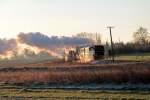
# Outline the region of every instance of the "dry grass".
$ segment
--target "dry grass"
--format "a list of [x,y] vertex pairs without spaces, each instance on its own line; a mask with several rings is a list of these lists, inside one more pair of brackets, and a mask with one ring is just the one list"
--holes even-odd
[[106,82],[111,83],[109,82],[118,83],[150,83],[150,69],[149,64],[135,64],[133,65],[94,65],[96,66],[88,65],[86,67],[86,65],[78,67],[62,67],[58,68],[54,67],[55,68],[50,68],[43,70],[36,70],[36,68],[31,70],[30,69],[23,71],[22,69],[14,71],[15,70],[11,71],[7,70],[8,71],[0,71],[0,83],[7,84],[13,84],[28,85],[36,83],[37,84],[64,84],[83,83],[102,83]]

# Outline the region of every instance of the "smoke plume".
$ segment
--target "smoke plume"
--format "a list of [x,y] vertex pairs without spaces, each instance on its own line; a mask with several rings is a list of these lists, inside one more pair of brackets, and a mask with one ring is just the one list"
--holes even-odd
[[15,59],[32,59],[37,58],[39,59],[43,57],[45,60],[45,58],[54,57],[60,58],[63,56],[61,55],[64,51],[64,48],[68,47],[72,47],[81,45],[89,43],[89,39],[77,37],[70,37],[62,36],[60,37],[56,36],[52,36],[50,37],[41,33],[37,32],[35,33],[20,33],[17,37],[16,39],[12,39],[8,40],[4,39],[0,39],[0,58]]
[[84,38],[74,37],[69,37],[61,36],[63,37],[53,36],[49,37],[38,32],[36,33],[30,33],[26,34],[24,33],[20,33],[18,36],[19,41],[22,43],[23,43],[34,46],[41,48],[52,49],[52,48],[56,48],[64,46],[76,46],[85,44],[89,42],[89,40]]
[[5,53],[7,51],[9,51],[16,47],[16,43],[15,39],[5,40],[7,39],[0,39],[0,54]]

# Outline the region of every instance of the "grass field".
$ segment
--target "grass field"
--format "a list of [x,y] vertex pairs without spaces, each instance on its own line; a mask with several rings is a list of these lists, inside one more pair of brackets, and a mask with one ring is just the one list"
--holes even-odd
[[114,58],[117,60],[123,60],[136,61],[150,61],[150,53],[144,53],[142,54],[130,54],[118,55]]
[[101,64],[94,65],[90,64],[84,65],[79,65],[73,66],[69,65],[59,66],[36,67],[32,67],[10,68],[12,67],[4,68],[0,68],[0,83],[3,84],[19,84],[23,85],[38,84],[60,84],[64,83],[64,84],[89,83],[99,83],[97,84],[104,83],[111,83],[111,82],[119,84],[124,83],[143,83],[147,84],[150,83],[150,63],[135,63],[129,64],[131,63],[127,64],[112,64],[104,65],[106,64],[100,65]]
[[[41,64],[37,64],[23,65],[19,67],[6,67],[0,68],[0,83],[3,85],[0,85],[0,100],[150,100],[150,93],[149,89],[147,90],[141,90],[137,88],[138,89],[132,90],[123,88],[119,90],[112,89],[108,90],[98,89],[94,90],[81,88],[75,89],[69,88],[71,89],[65,89],[58,88],[60,89],[50,88],[37,88],[36,89],[36,85],[43,84],[48,84],[50,85],[51,83],[56,84],[59,86],[59,84],[68,83],[72,83],[70,84],[77,83],[96,83],[100,84],[105,82],[110,83],[110,82],[115,83],[115,81],[118,85],[123,83],[130,82],[135,84],[144,83],[148,84],[150,81],[150,66],[149,68],[150,63],[125,64],[113,64],[103,65],[95,64],[97,65],[87,64],[76,64],[66,63],[63,65],[50,63],[46,62],[48,63]],[[27,67],[22,67],[25,66]]]
[[[90,90],[82,88],[83,89],[69,89],[41,88],[30,88],[30,87],[43,84],[46,85],[57,84],[58,87],[60,83],[61,84],[71,84],[82,83],[86,84],[93,83],[101,84],[106,83],[114,83],[119,85],[120,84],[126,83],[137,84],[150,84],[150,64],[149,62],[150,56],[145,56],[142,58],[138,58],[138,60],[137,60],[135,55],[122,55],[117,57],[116,58],[116,59],[125,61],[125,63],[116,64],[94,64],[94,65],[89,63],[87,64],[72,63],[54,62],[49,62],[29,64],[21,64],[15,65],[15,63],[13,64],[0,64],[0,100],[150,100],[150,93],[149,88],[145,90],[135,89],[136,90],[125,89],[123,88],[119,90],[104,90],[102,89]],[[145,61],[141,63],[132,62],[133,61]],[[128,62],[130,63],[126,63],[126,60],[130,61]]]
[[92,90],[70,90],[52,89],[19,89],[12,88],[10,89],[6,89],[2,88],[0,92],[0,99],[5,100],[149,100],[150,98],[150,92],[146,91],[110,91]]

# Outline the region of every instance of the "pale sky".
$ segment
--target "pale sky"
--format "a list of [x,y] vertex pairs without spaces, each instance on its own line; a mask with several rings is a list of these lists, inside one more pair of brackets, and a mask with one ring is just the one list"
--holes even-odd
[[102,34],[102,37],[104,41],[109,39],[109,32],[107,28],[106,29],[107,25],[111,25],[116,27],[113,30],[113,37],[115,41],[121,40],[122,41],[128,41],[132,40],[132,33],[136,31],[140,25],[146,28],[150,31],[150,0],[0,0],[0,38],[12,38],[16,37],[19,32],[40,32],[50,36],[51,35],[65,35],[70,36],[80,32],[97,32]]

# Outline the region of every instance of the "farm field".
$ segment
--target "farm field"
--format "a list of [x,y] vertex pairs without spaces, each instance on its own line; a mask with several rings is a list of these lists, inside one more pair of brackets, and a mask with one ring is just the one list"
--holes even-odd
[[81,83],[79,84],[90,83],[111,83],[113,82],[118,84],[123,83],[134,83],[134,84],[138,83],[142,83],[146,84],[150,83],[150,63],[148,62],[143,63],[141,62],[132,62],[128,63],[124,62],[123,63],[115,64],[80,64],[55,64],[55,65],[50,63],[40,64],[22,65],[22,67],[1,67],[0,70],[0,83],[3,84],[11,84],[28,85],[32,83],[33,84],[59,84],[61,83],[68,84]]
[[0,96],[1,100],[34,100],[149,100],[150,96],[150,92],[146,91],[113,91],[91,90],[71,90],[53,89],[21,89],[13,88],[11,87],[10,89],[6,88],[1,89],[0,94]]
[[144,62],[122,61],[123,62],[118,61],[114,64],[106,62],[93,64],[89,63],[83,64],[71,62],[71,63],[57,62],[59,61],[53,62],[46,61],[41,63],[23,64],[10,64],[0,64],[0,100],[17,100],[15,99],[24,100],[150,100],[150,63],[146,61]]
[[143,53],[141,54],[130,54],[118,55],[114,58],[117,60],[122,60],[135,61],[150,61],[150,53]]

